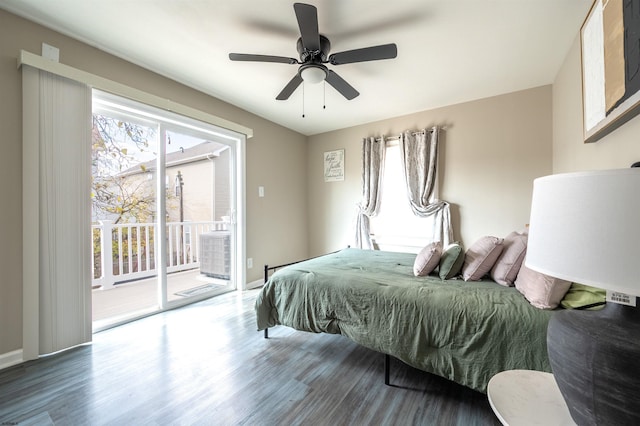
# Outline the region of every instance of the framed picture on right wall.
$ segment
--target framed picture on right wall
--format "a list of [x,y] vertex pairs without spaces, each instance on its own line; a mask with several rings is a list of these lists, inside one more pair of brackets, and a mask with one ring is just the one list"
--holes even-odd
[[581,46],[584,142],[594,142],[616,129],[640,113],[640,0],[595,0],[581,28]]

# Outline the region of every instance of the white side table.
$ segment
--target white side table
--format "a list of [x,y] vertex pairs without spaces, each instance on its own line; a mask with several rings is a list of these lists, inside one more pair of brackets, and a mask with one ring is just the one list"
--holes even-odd
[[576,425],[571,417],[566,404],[551,373],[528,370],[509,370],[497,374],[491,378],[488,384],[487,391],[489,402],[494,412],[503,425],[508,426],[542,425],[547,426]]

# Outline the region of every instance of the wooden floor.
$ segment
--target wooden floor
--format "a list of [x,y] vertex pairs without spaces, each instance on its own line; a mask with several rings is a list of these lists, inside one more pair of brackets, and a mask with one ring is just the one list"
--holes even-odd
[[485,395],[409,367],[394,359],[391,364],[391,386],[384,386],[384,356],[360,346],[341,336],[300,332],[284,327],[271,328],[269,340],[256,331],[253,304],[257,291],[253,290],[240,295],[236,292],[220,296],[182,308],[159,314],[95,334],[93,343],[42,359],[0,371],[0,425],[193,425],[498,425]]

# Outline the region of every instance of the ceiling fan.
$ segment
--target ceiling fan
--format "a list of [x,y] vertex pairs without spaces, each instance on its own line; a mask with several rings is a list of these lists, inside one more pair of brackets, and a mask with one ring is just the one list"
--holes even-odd
[[320,34],[318,28],[317,10],[315,6],[301,3],[294,3],[294,8],[301,36],[297,41],[297,50],[300,56],[300,60],[288,57],[253,54],[229,53],[229,59],[233,61],[244,61],[267,62],[294,64],[300,65],[297,73],[277,96],[276,100],[287,100],[303,81],[311,83],[326,81],[347,99],[350,100],[358,96],[359,92],[332,70],[323,64],[341,65],[352,63],[395,58],[397,54],[397,47],[394,43],[340,52],[328,55],[331,46],[328,38]]

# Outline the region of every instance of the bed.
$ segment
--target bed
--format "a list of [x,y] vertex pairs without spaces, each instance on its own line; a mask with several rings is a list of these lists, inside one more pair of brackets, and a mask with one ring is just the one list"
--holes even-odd
[[466,282],[462,280],[441,280],[438,276],[415,277],[412,270],[416,254],[375,251],[348,248],[338,252],[286,266],[272,274],[258,295],[255,303],[258,331],[281,325],[308,332],[341,334],[363,346],[394,357],[413,367],[432,373],[485,393],[488,380],[498,372],[511,369],[527,369],[551,372],[546,347],[546,332],[549,319],[554,312],[535,308],[513,287],[506,287],[489,280]]

